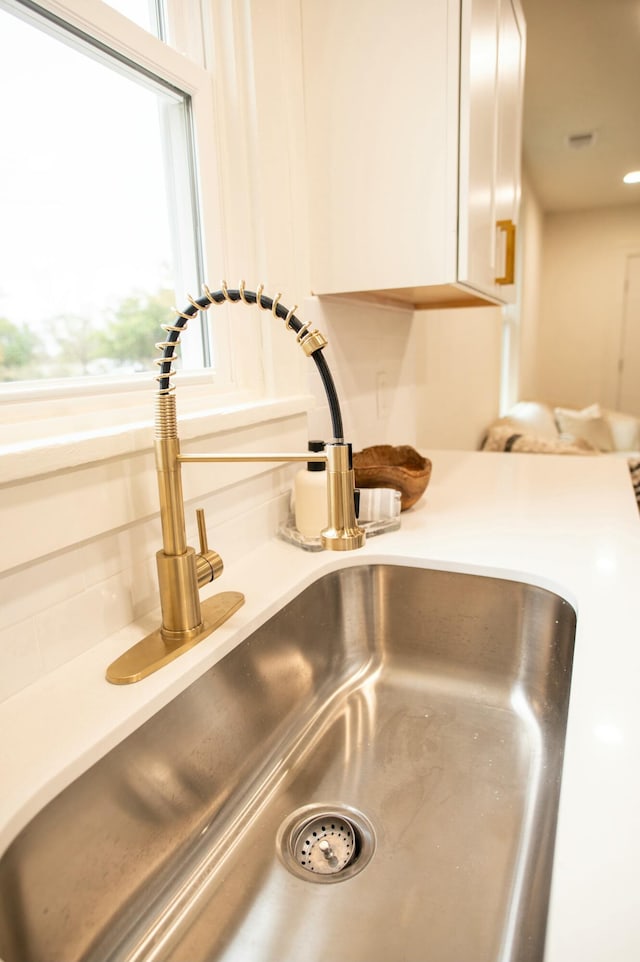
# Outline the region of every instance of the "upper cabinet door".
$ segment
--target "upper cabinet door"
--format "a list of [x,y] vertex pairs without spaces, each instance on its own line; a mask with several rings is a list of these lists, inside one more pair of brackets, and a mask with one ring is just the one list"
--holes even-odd
[[514,0],[301,0],[311,243],[311,286],[315,294],[344,294],[419,308],[507,302],[514,284],[504,284],[507,241],[513,240],[519,195],[520,117],[522,95],[523,21]]
[[497,139],[498,9],[496,0],[464,0],[462,7],[460,88],[460,118],[458,279],[484,293],[494,295],[496,271],[496,249],[494,227],[496,219],[496,187],[495,180]]
[[457,16],[451,21],[449,0],[301,0],[311,247],[312,287],[315,293],[371,292],[434,282],[455,268],[455,247],[445,235],[445,225],[455,219],[457,207],[457,124],[446,134],[452,115],[457,113],[457,87],[459,24]]
[[522,122],[525,52],[524,24],[519,8],[515,6],[513,0],[501,0],[498,41],[497,122],[497,142],[495,188],[496,226],[497,231],[496,258],[496,277],[504,299],[509,302],[515,301],[515,248],[518,240],[517,229],[521,194]]
[[459,280],[496,300],[507,302],[515,298],[515,250],[520,192],[522,92],[523,83],[524,43],[522,19],[512,0],[463,0],[461,59],[460,120],[460,141]]

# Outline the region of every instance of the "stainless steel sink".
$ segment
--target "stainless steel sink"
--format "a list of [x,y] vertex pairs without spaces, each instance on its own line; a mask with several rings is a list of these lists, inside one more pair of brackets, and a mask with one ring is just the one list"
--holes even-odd
[[321,577],[216,666],[54,799],[23,831],[0,860],[0,955],[5,962],[130,962],[134,960],[188,962],[531,962],[542,959],[575,630],[575,612],[564,599],[537,587],[495,578],[392,565],[363,565]]

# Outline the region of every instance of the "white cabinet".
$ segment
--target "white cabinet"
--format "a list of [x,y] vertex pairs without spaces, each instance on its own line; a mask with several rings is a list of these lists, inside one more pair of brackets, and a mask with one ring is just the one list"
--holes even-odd
[[340,294],[423,307],[459,306],[510,301],[515,295],[507,263],[512,256],[520,190],[521,117],[524,58],[524,20],[517,0],[301,0],[310,208],[312,290],[318,294]]

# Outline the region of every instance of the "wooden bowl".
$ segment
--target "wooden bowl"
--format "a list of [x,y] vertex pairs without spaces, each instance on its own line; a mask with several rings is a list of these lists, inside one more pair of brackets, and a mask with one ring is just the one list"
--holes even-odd
[[407,445],[394,446],[390,445],[375,445],[353,454],[353,462],[356,486],[364,488],[383,487],[392,487],[401,492],[401,510],[406,510],[415,504],[425,491],[431,475],[432,465],[430,460],[421,456],[415,449]]

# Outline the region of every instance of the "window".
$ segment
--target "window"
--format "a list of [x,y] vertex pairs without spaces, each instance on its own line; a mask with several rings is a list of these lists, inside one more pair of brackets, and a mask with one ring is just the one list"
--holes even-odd
[[205,62],[204,45],[204,24],[199,0],[105,0],[108,5],[156,37],[166,42],[204,67]]
[[[0,7],[0,120],[3,130],[12,132],[0,150],[0,206],[3,228],[0,234],[0,380],[5,383],[24,380],[133,374],[153,365],[155,341],[162,339],[160,324],[170,318],[172,304],[183,301],[185,290],[199,290],[202,274],[191,135],[191,100],[186,93],[78,36],[50,20],[25,11],[26,18],[17,18],[14,14]],[[186,361],[190,368],[203,365],[197,338],[190,338]]]
[[164,39],[165,27],[164,6],[161,0],[128,0],[106,0],[110,6],[121,13],[140,26],[159,38]]
[[[24,367],[24,352],[36,344],[28,361],[50,369],[31,372],[31,380],[4,380],[0,364],[0,483],[146,450],[152,440],[154,356],[136,357],[117,329],[131,335],[140,317],[171,301],[180,309],[188,293],[198,295],[201,277],[214,289],[232,264],[240,264],[250,288],[272,263],[264,254],[268,226],[279,263],[281,223],[293,223],[293,203],[286,217],[263,214],[258,188],[269,198],[291,195],[287,163],[269,164],[255,148],[254,24],[248,6],[196,0],[166,0],[168,43],[101,0],[0,0],[0,41],[6,39],[9,22],[22,57],[0,65],[10,76],[0,90],[3,136],[0,141],[0,276],[0,342],[5,366]],[[182,439],[221,430],[307,409],[305,358],[292,368],[290,335],[259,310],[220,306],[203,315],[211,355],[204,369],[197,322],[181,342],[182,371],[178,379]],[[95,326],[87,354],[78,358],[78,338],[64,335],[89,309]],[[39,43],[55,50],[60,63],[48,77],[38,59]],[[84,77],[104,85],[104,100],[83,104]],[[66,97],[67,137],[51,118]],[[282,96],[265,95],[263,109],[275,104],[275,126],[281,123]],[[113,190],[119,167],[127,176],[137,170],[137,183]],[[69,57],[85,72],[63,85]],[[145,217],[155,226],[152,241],[135,234]],[[135,142],[139,128],[129,119],[130,141],[124,120],[134,110],[147,135]],[[53,156],[61,174],[47,178],[45,159]],[[106,242],[97,212],[115,231]],[[134,210],[117,196],[126,189],[134,198]],[[65,377],[51,377],[63,361],[70,366]],[[29,187],[20,204],[17,184],[21,178]],[[120,110],[113,109],[112,90],[121,90]],[[126,356],[107,353],[107,343],[119,345]],[[81,205],[66,202],[75,192],[84,194]],[[27,327],[40,336],[24,344]],[[58,92],[43,109],[50,86]],[[165,336],[154,328],[151,345]],[[75,231],[68,229],[72,215],[78,218]],[[115,261],[103,265],[103,250]],[[105,141],[118,137],[117,151]],[[73,249],[60,239],[70,233]],[[33,116],[25,117],[30,95]],[[37,74],[36,95],[28,93]],[[30,192],[39,200],[29,210]],[[228,216],[223,223],[222,191]]]

